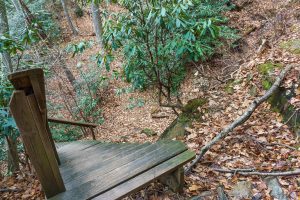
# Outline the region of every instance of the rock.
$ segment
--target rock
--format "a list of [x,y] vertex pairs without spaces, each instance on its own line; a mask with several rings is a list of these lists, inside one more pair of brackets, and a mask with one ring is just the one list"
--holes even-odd
[[[294,112],[295,114],[296,109],[291,103],[291,99],[296,96],[296,95],[298,88],[294,87],[293,86],[291,92],[287,93],[285,88],[280,87],[269,99],[268,101],[271,105],[273,111],[278,112],[282,115],[284,123],[285,122],[287,122],[287,124],[296,134],[300,125],[300,119],[297,115],[293,115]],[[297,80],[300,81],[300,79]]]
[[189,126],[191,123],[190,119],[180,116],[179,117],[175,119],[167,129],[161,134],[160,139],[167,139],[182,138],[184,137],[186,132],[185,128]]
[[228,200],[228,198],[224,190],[224,186],[219,186],[217,189],[218,196],[218,200]]
[[277,177],[273,177],[269,176],[269,177],[264,178],[264,180],[266,183],[268,187],[268,189],[272,190],[271,191],[270,194],[274,199],[287,200],[288,200],[288,199],[284,193],[283,189],[282,189],[278,180]]
[[240,199],[247,199],[251,198],[252,194],[251,195],[252,191],[251,193],[252,188],[252,184],[250,182],[246,181],[239,181],[241,182],[237,182],[237,183],[229,193],[229,195],[235,198]]
[[197,109],[207,103],[207,99],[201,98],[197,98],[195,99],[189,100],[185,106],[183,107],[182,112],[164,131],[161,135],[159,139],[175,139],[173,138],[182,139],[186,134],[186,128],[190,126],[192,121],[195,119],[200,120],[202,119],[202,113]]
[[142,135],[143,133],[147,135],[148,137],[157,135],[157,133],[151,129],[147,128],[146,128],[142,130],[141,133]]

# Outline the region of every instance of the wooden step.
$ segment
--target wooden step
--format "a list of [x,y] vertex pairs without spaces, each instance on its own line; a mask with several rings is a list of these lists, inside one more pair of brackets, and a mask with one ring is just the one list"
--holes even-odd
[[[104,143],[99,143],[93,146],[94,150],[89,152],[98,156],[91,156],[92,160],[87,160],[83,157],[84,162],[79,163],[80,159],[76,161],[78,165],[66,165],[68,169],[64,169],[64,164],[59,167],[66,187],[67,191],[59,194],[50,199],[85,199],[93,197],[106,192],[115,187],[130,180],[135,177],[160,165],[167,161],[171,160],[182,154],[183,152],[187,152],[184,144],[177,141],[161,141],[154,144],[135,144],[126,146],[122,152],[116,148],[108,147],[113,151],[102,153],[104,149],[100,147]],[[183,154],[185,156],[177,158],[178,164],[187,162],[180,159],[179,158],[186,158],[187,155],[192,156],[191,152]],[[71,145],[67,148],[70,149],[62,151],[65,153],[72,150]],[[155,173],[155,177],[159,177],[161,175],[159,170],[158,173]],[[114,144],[115,147],[122,146],[121,144]],[[135,182],[129,187],[135,187]],[[102,149],[98,153],[97,149]],[[77,146],[73,146],[77,148],[82,148]],[[110,156],[104,156],[108,153]],[[151,177],[149,174],[147,178]],[[82,150],[81,155],[84,150]]]
[[108,191],[93,198],[93,200],[107,200],[120,199],[124,197],[130,193],[137,191],[142,188],[146,185],[162,176],[171,172],[175,169],[182,166],[188,162],[195,158],[195,153],[191,151],[188,150],[166,161],[161,164],[156,166],[141,174],[115,187]]

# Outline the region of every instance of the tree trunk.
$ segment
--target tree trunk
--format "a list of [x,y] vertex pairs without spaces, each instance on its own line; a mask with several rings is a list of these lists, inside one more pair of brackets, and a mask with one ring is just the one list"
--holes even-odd
[[[19,4],[22,8],[22,12],[23,12],[27,25],[27,27],[29,27],[32,25],[32,21],[36,18],[35,17],[31,12],[27,6],[24,2],[23,0],[19,0]],[[39,24],[38,27],[36,27],[38,30],[39,37],[44,40],[48,39],[47,38],[47,35],[45,33],[43,29]]]
[[8,147],[7,151],[8,171],[10,172],[14,172],[19,170],[19,161],[17,149],[17,144],[16,140],[9,136],[6,136],[7,145]]
[[94,28],[97,40],[100,46],[100,47],[102,51],[103,46],[102,41],[102,32],[103,34],[102,26],[102,22],[100,14],[99,5],[99,4],[94,1],[92,1],[91,4],[92,17],[93,19]]
[[65,0],[61,0],[61,4],[62,4],[65,16],[67,19],[67,21],[73,33],[73,35],[78,35],[78,31],[77,30],[74,26],[69,15],[67,5],[66,7]]
[[65,73],[67,78],[73,87],[74,89],[75,92],[76,90],[76,86],[75,84],[76,80],[73,74],[67,67],[65,63],[64,63],[61,65]]
[[[7,15],[5,4],[4,0],[0,0],[0,35],[7,34],[9,34],[9,29]],[[3,52],[5,53],[2,53],[3,62],[5,66],[4,71],[5,72],[13,72],[13,69],[10,54],[7,52]]]

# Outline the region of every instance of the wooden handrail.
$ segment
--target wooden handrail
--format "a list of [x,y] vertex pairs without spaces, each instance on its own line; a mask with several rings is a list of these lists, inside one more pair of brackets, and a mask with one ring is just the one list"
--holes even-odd
[[60,119],[49,117],[48,118],[48,122],[59,123],[64,124],[77,125],[75,126],[91,127],[95,128],[99,125],[96,124],[84,122],[73,121],[71,120]]

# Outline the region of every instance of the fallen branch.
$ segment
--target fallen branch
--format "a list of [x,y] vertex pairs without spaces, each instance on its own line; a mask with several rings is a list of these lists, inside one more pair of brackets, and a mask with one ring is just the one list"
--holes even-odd
[[8,188],[0,188],[0,192],[17,192],[24,191],[22,189],[14,188],[16,189]]
[[207,144],[203,147],[201,149],[199,153],[196,158],[192,162],[185,170],[185,174],[186,174],[190,173],[192,168],[194,167],[196,163],[198,163],[209,149],[216,143],[220,140],[227,136],[229,133],[233,131],[233,129],[242,124],[249,119],[252,114],[256,109],[258,106],[264,102],[277,90],[288,71],[292,68],[292,65],[287,65],[281,72],[279,76],[277,78],[272,86],[263,96],[256,98],[248,108],[245,113],[228,126],[225,128],[219,133]]
[[250,175],[267,176],[285,176],[300,175],[300,169],[297,169],[293,171],[279,172],[267,172],[249,171],[241,171],[237,169],[230,170],[228,169],[212,168],[213,172],[214,171],[225,173],[229,173],[238,174],[246,176]]

